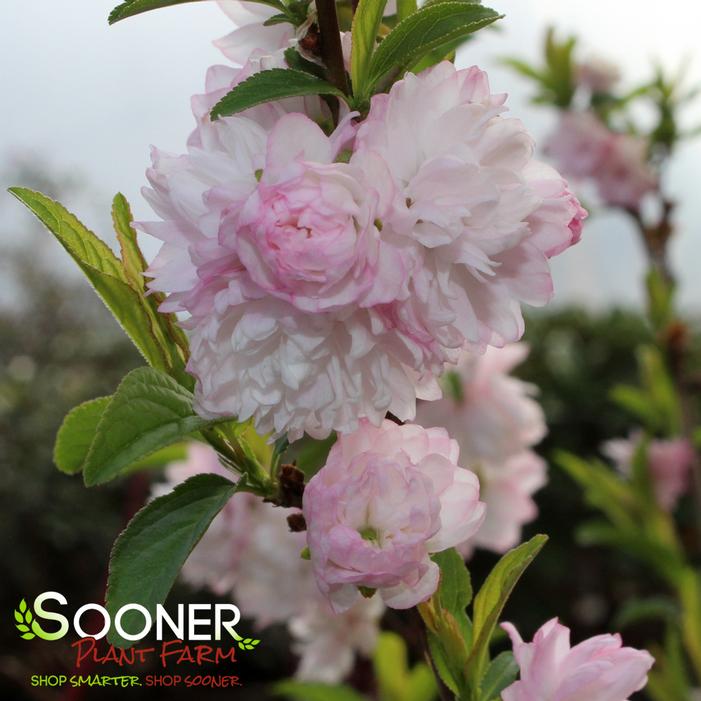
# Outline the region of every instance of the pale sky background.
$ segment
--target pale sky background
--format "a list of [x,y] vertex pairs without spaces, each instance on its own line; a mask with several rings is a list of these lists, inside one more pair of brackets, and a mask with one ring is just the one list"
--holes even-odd
[[[189,108],[189,96],[201,91],[207,66],[225,61],[210,41],[229,32],[231,24],[214,2],[188,4],[144,14],[108,28],[106,17],[118,0],[2,0],[0,31],[0,159],[7,164],[14,156],[35,154],[60,172],[77,173],[90,180],[94,194],[89,202],[77,196],[63,203],[102,236],[109,237],[108,211],[112,194],[121,190],[132,203],[137,218],[150,218],[141,194],[150,143],[180,153],[193,124]],[[460,65],[478,64],[489,72],[494,92],[509,92],[511,112],[522,118],[540,140],[552,125],[546,110],[527,105],[531,87],[498,66],[498,56],[515,55],[528,59],[538,59],[545,26],[553,23],[561,32],[576,32],[582,39],[585,55],[597,54],[617,61],[630,84],[646,78],[653,58],[672,68],[688,62],[690,80],[701,83],[700,6],[695,0],[667,0],[663,3],[635,0],[483,0],[507,15],[499,32],[483,32],[461,54]],[[574,301],[592,306],[639,303],[643,260],[631,227],[623,217],[598,215],[587,225],[582,243],[553,261],[558,302]],[[669,174],[670,190],[680,203],[677,215],[680,232],[673,249],[673,261],[681,283],[682,302],[688,309],[701,310],[701,139],[681,149]],[[26,216],[4,191],[9,184],[0,173],[0,213],[19,225],[1,228],[0,236],[11,230],[20,231]],[[55,255],[57,265],[65,266],[65,255],[47,235],[47,245]],[[690,123],[701,122],[701,100],[689,116]],[[144,246],[151,255],[156,249],[152,242]]]

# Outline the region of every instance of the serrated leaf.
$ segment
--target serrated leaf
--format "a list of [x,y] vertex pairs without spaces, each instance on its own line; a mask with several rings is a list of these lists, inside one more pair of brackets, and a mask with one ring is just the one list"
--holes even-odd
[[361,695],[350,687],[339,685],[330,685],[322,683],[310,682],[284,681],[276,684],[273,688],[273,692],[277,695],[284,696],[295,701],[366,701],[365,697]]
[[352,26],[351,77],[354,94],[360,96],[369,95],[366,85],[371,58],[373,53],[387,0],[360,0],[354,14]]
[[427,631],[427,639],[428,647],[432,662],[435,670],[442,682],[451,692],[457,696],[459,695],[459,687],[449,667],[443,647],[440,638],[434,633]]
[[467,678],[479,681],[483,676],[488,659],[490,639],[504,607],[518,580],[548,540],[546,535],[536,535],[530,540],[505,554],[490,573],[475,598],[473,608],[473,643],[467,667]]
[[194,385],[194,379],[184,370],[189,353],[189,341],[179,325],[175,314],[159,312],[159,308],[165,300],[165,296],[159,292],[151,292],[147,290],[145,274],[148,266],[139,246],[130,206],[123,194],[119,193],[113,198],[112,213],[113,225],[120,247],[124,272],[131,286],[139,295],[143,309],[149,320],[151,330],[167,360],[168,367],[172,369],[170,373],[184,386],[191,390]]
[[132,223],[132,217],[129,204],[123,194],[119,193],[113,198],[112,211],[112,218],[115,231],[120,247],[125,274],[135,288],[143,288],[144,284],[143,274],[147,267],[146,261],[138,245],[137,235]]
[[[128,603],[140,603],[153,614],[156,604],[163,603],[185,561],[212,521],[236,490],[236,484],[220,476],[212,474],[195,475],[176,487],[174,491],[152,501],[137,513],[117,539],[111,554],[106,601],[106,608],[113,617],[120,607]],[[138,627],[142,620],[137,612],[129,612],[123,616],[123,627],[128,632],[134,628],[130,626],[130,619]],[[113,626],[109,638],[112,644],[128,647],[133,643],[120,637]]]
[[470,34],[498,20],[502,15],[493,10],[474,3],[453,1],[429,5],[420,9],[401,22],[388,34],[375,51],[370,62],[369,75],[366,84],[370,92],[382,78],[391,71],[400,73],[407,70],[429,52],[447,43]]
[[59,242],[79,265],[87,265],[99,272],[126,282],[127,278],[121,263],[112,250],[91,231],[84,226],[76,217],[59,203],[52,200],[41,193],[20,187],[13,187],[8,191],[36,215],[49,230],[55,235]]
[[512,652],[506,651],[498,655],[491,663],[488,668],[481,685],[481,694],[480,701],[498,701],[502,691],[516,680],[519,672],[519,666],[515,660]]
[[[113,9],[108,17],[109,24],[113,24],[129,17],[153,10],[181,4],[202,1],[200,0],[127,0]],[[249,2],[253,2],[270,6],[281,11],[285,10],[284,6],[276,0],[246,0]]]
[[10,192],[34,213],[54,235],[82,270],[100,297],[149,364],[158,369],[173,372],[168,353],[161,347],[153,331],[152,321],[143,305],[143,296],[131,286],[121,263],[108,246],[61,205],[40,193],[23,188],[10,188]]
[[98,424],[112,397],[107,396],[87,401],[73,408],[66,416],[57,434],[53,452],[54,461],[59,470],[68,474],[75,474],[81,470],[96,432]]
[[209,420],[196,415],[192,407],[193,398],[191,393],[166,374],[151,368],[139,368],[129,373],[122,381],[102,415],[83,467],[84,480],[88,487],[106,482],[118,476],[128,466],[158,450],[190,436],[194,433],[220,422],[225,419]]
[[221,117],[229,116],[263,103],[293,97],[312,95],[333,95],[346,99],[344,93],[328,82],[315,76],[300,70],[275,68],[256,73],[236,86],[215,105],[211,112],[211,118],[216,120]]

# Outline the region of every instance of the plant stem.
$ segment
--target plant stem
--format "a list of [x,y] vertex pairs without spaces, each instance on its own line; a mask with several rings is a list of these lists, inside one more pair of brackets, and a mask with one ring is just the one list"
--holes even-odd
[[349,88],[344,64],[339,25],[337,16],[335,0],[316,0],[318,23],[320,34],[320,44],[321,55],[328,72],[329,81],[347,95]]
[[[674,227],[672,219],[674,204],[664,196],[662,192],[658,192],[662,214],[658,223],[650,226],[645,223],[638,208],[626,210],[637,226],[640,238],[647,256],[649,269],[658,271],[668,286],[676,285],[674,276],[670,269],[668,259],[668,244],[674,233]],[[679,333],[669,333],[671,327],[684,328],[683,322],[676,318],[676,313],[673,309],[674,320],[658,340],[666,357],[667,364],[679,398],[682,414],[682,435],[693,445],[693,435],[697,420],[694,394],[689,392],[685,374],[686,358],[687,354],[684,345],[684,339],[679,340]],[[696,510],[696,526],[698,541],[697,548],[701,548],[701,461],[695,448],[691,466],[692,486]]]

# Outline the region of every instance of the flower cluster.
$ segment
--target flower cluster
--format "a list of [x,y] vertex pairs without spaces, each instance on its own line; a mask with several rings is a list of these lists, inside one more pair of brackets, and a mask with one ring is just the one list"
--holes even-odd
[[319,587],[336,611],[344,611],[356,602],[362,591],[368,594],[378,589],[386,605],[395,608],[409,608],[430,597],[438,587],[439,569],[429,555],[462,543],[474,535],[483,521],[485,508],[479,500],[479,483],[474,473],[458,466],[459,447],[442,428],[427,429],[414,425],[398,425],[386,420],[378,428],[365,421],[354,434],[340,437],[331,450],[325,465],[309,482],[304,495],[304,508],[311,558]]
[[[319,98],[295,98],[258,106],[237,116],[211,121],[207,112],[226,91],[254,72],[285,64],[284,53],[256,48],[241,68],[216,67],[209,72],[206,94],[192,100],[198,123],[185,155],[173,156],[155,150],[146,196],[161,220],[140,225],[164,243],[150,270],[150,288],[168,294],[162,309],[186,313],[191,345],[190,371],[196,378],[197,411],[206,416],[253,417],[259,431],[298,438],[305,432],[316,438],[354,430],[363,418],[378,426],[388,411],[404,421],[414,419],[416,398],[435,399],[440,395],[436,380],[446,362],[456,362],[466,344],[477,350],[518,340],[524,330],[520,304],[545,305],[553,292],[548,260],[578,241],[585,213],[559,173],[533,158],[534,143],[519,120],[503,117],[505,96],[491,94],[486,74],[477,68],[458,70],[448,61],[395,83],[388,94],[375,95],[366,119],[358,125],[356,113],[347,114],[335,129],[327,128],[329,113]],[[270,39],[277,48],[288,39],[277,35]]]
[[444,426],[459,444],[463,464],[476,471],[480,478],[481,496],[487,507],[485,521],[473,540],[460,549],[467,555],[473,544],[502,553],[520,542],[522,525],[534,519],[538,511],[531,495],[544,485],[546,480],[546,466],[543,460],[530,449],[545,436],[546,430],[543,411],[533,397],[537,388],[508,374],[528,355],[528,347],[520,342],[501,349],[491,348],[482,356],[464,353],[456,369],[448,371],[444,378],[446,397],[440,401],[420,403],[416,420],[423,424]]
[[647,144],[645,140],[629,134],[613,132],[592,112],[567,111],[562,114],[557,128],[548,141],[546,151],[568,177],[580,179],[591,179],[596,185],[599,197],[607,204],[627,208],[638,209],[644,196],[657,187],[657,177],[647,161]]
[[[302,679],[330,683],[339,682],[351,671],[356,653],[370,656],[375,646],[384,607],[380,599],[362,600],[341,615],[334,613],[317,589],[309,561],[302,559],[299,554],[305,546],[305,534],[289,532],[286,517],[299,512],[294,509],[284,509],[267,504],[251,494],[239,492],[224,506],[187,560],[182,570],[182,577],[194,586],[207,588],[219,595],[230,595],[240,608],[244,617],[252,618],[260,628],[275,624],[286,624],[293,640],[293,650],[301,657],[296,676]],[[202,473],[215,473],[233,479],[233,474],[222,467],[214,451],[204,444],[194,443],[189,446],[186,460],[168,465],[165,482],[154,486],[153,495],[160,496],[191,476]]]

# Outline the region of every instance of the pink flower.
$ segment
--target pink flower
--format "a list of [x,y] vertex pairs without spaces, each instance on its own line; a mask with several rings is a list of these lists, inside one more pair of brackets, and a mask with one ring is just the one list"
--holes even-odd
[[500,464],[482,463],[477,471],[481,487],[481,498],[486,505],[486,519],[472,540],[458,549],[467,556],[475,546],[499,553],[503,553],[516,546],[521,542],[522,527],[536,518],[539,510],[531,496],[547,483],[547,469],[545,461],[532,451],[526,450],[510,457]]
[[[343,133],[329,140],[317,125],[302,114],[289,114],[279,120],[268,137],[263,168],[258,171],[258,185],[244,200],[227,202],[227,209],[219,230],[219,241],[235,254],[255,286],[250,294],[242,283],[242,293],[256,299],[262,291],[305,311],[314,312],[345,307],[367,307],[388,303],[407,295],[408,264],[400,250],[381,239],[378,224],[382,211],[381,196],[388,198],[392,194],[379,192],[385,185],[381,182],[370,185],[355,166],[333,162],[343,141]],[[223,186],[222,197],[231,197]],[[209,196],[218,197],[216,188]]]
[[542,409],[532,396],[538,391],[534,386],[510,375],[511,371],[527,357],[529,350],[526,344],[513,344],[500,349],[490,348],[482,355],[465,351],[461,356],[456,370],[449,369],[444,381],[446,398],[438,401],[421,403],[417,410],[417,423],[442,426],[459,442],[463,462],[469,466],[484,461],[498,465],[511,456],[538,443],[547,432]]
[[592,57],[591,59],[576,66],[576,83],[594,93],[604,93],[609,92],[614,85],[620,80],[621,74],[617,65],[600,57]]
[[410,73],[392,86],[389,93],[374,96],[367,120],[360,126],[352,162],[363,167],[369,155],[378,156],[388,165],[397,195],[391,212],[383,220],[383,235],[389,230],[415,243],[424,263],[413,275],[410,311],[401,313],[414,324],[411,333],[436,339],[440,360],[453,360],[466,341],[479,346],[498,345],[517,340],[523,332],[520,302],[542,306],[553,294],[548,258],[578,241],[585,214],[561,177],[554,171],[533,160],[533,141],[519,120],[503,118],[505,95],[491,95],[486,74],[475,67],[461,71],[446,61],[417,75]]
[[312,479],[305,490],[304,503],[308,542],[317,583],[336,611],[348,609],[359,597],[358,587],[378,590],[387,605],[394,608],[409,608],[431,596],[438,584],[439,570],[429,555],[463,542],[475,534],[484,517],[484,505],[479,500],[479,482],[474,474],[457,466],[459,448],[443,429],[427,429],[414,425],[400,426],[385,420],[378,429],[364,421],[355,433],[340,436],[330,453],[326,464]]
[[591,179],[596,185],[601,200],[606,204],[624,207],[638,208],[644,196],[657,187],[657,179],[647,160],[647,144],[643,139],[629,135],[612,132],[591,112],[565,112],[561,118],[558,128],[548,141],[546,151],[564,173],[570,177]]
[[[677,438],[670,440],[650,440],[647,450],[648,467],[656,499],[661,508],[667,511],[673,511],[680,497],[688,490],[691,466],[694,458],[694,449],[686,439]],[[604,444],[603,451],[617,466],[623,474],[630,476],[633,458],[642,438],[639,433],[633,433],[630,438],[610,440]]]
[[648,652],[624,647],[619,635],[602,635],[591,638],[571,648],[570,643],[570,631],[555,618],[544,624],[536,633],[532,643],[524,643],[514,626],[508,622],[501,625],[512,639],[515,658],[520,668],[520,679],[502,692],[503,701],[624,701],[631,694],[643,688],[647,682],[647,673],[655,661]]
[[341,614],[334,613],[326,600],[320,598],[307,606],[289,621],[289,629],[294,641],[293,650],[301,659],[295,675],[298,679],[332,684],[341,682],[352,670],[356,653],[368,657],[375,651],[379,633],[379,622],[385,610],[384,606],[380,598],[360,599],[348,610]]
[[542,439],[547,430],[542,409],[533,397],[537,388],[508,374],[528,355],[528,347],[520,342],[500,349],[490,347],[483,356],[464,351],[456,370],[449,370],[444,378],[444,398],[438,401],[422,402],[417,406],[417,421],[423,425],[442,425],[459,443],[463,464],[478,473],[481,487],[481,497],[486,505],[486,518],[476,536],[468,543],[461,545],[460,552],[467,557],[475,545],[502,553],[520,542],[522,526],[536,518],[538,511],[532,495],[546,483],[546,464],[537,455],[528,449]]
[[245,2],[237,0],[218,0],[219,6],[235,24],[237,28],[224,37],[214,42],[224,55],[234,63],[243,66],[255,50],[272,53],[289,45],[294,37],[294,29],[291,24],[282,23],[265,26],[264,22],[277,13],[275,8],[252,2]]

